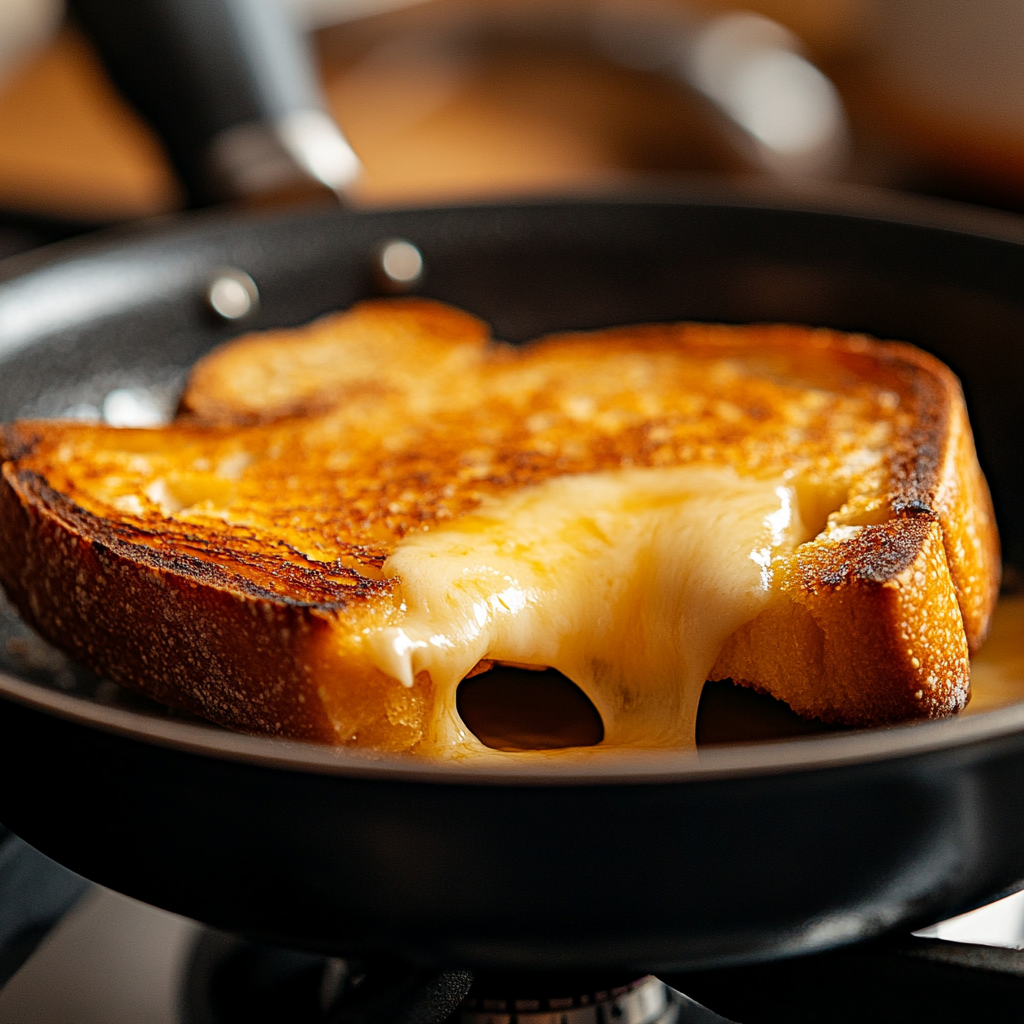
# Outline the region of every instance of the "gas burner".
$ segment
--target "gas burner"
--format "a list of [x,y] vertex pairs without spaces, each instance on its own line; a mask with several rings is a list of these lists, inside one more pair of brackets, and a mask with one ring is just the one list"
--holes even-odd
[[664,975],[665,981],[651,975],[488,972],[419,969],[389,961],[342,960],[249,943],[207,931],[199,937],[186,978],[181,1024],[502,1024],[728,1024],[736,1020],[749,1024],[860,1024],[864,1021],[938,1024],[973,1019],[995,1022],[1024,1020],[1024,952],[913,937],[867,944],[853,949],[758,966]]
[[[1024,1020],[1024,950],[917,936],[896,937],[816,956],[754,966],[661,975],[661,981],[641,974],[479,973],[417,969],[394,961],[341,959],[252,943],[221,934],[109,892],[92,890],[0,996],[0,1021],[78,1024],[83,1020],[150,1020],[164,1024],[540,1024],[720,1024],[729,1020],[752,1024],[887,1024],[938,1024],[980,1019],[989,1024]],[[18,878],[30,882],[33,895],[58,892],[39,885],[48,861],[36,855],[34,874],[24,873],[30,852],[10,837],[0,844],[0,869],[19,865]],[[0,954],[27,956],[24,939],[45,932],[43,907],[10,942],[0,942]],[[17,910],[17,900],[0,900],[0,911]],[[20,887],[0,887],[0,896],[16,894]],[[59,917],[62,908],[53,903],[46,913]],[[0,913],[0,926],[17,923]]]
[[943,1023],[979,1020],[989,1024],[1024,1020],[1024,951],[1009,946],[1021,940],[1024,893],[913,936],[897,936],[823,954],[752,966],[652,975],[644,973],[490,972],[415,967],[394,960],[338,958],[255,943],[214,931],[115,894],[94,888],[0,829],[0,987],[86,888],[89,892],[0,997],[0,1020],[77,1024],[82,1020],[144,1019],[177,1024],[593,1024],[819,1024]]
[[477,976],[458,1013],[458,1024],[674,1024],[678,1017],[678,1005],[673,1001],[666,985],[652,975],[628,979],[611,975],[552,975],[489,974]]
[[246,942],[208,931],[197,941],[186,976],[182,1007],[184,1024],[396,1024],[714,1024],[726,1021],[670,988],[653,975],[549,972],[527,973],[421,969],[389,961],[342,960]]

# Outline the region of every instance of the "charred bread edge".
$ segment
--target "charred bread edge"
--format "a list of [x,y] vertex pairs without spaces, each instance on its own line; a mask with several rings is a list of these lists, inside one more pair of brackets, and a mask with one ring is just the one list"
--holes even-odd
[[[88,667],[150,697],[232,728],[334,742],[334,732],[320,701],[306,699],[315,686],[309,652],[330,631],[333,608],[274,594],[235,574],[190,555],[169,558],[144,545],[123,542],[88,513],[55,495],[32,474],[16,472],[11,463],[4,463],[0,497],[0,580],[26,621],[45,636],[59,638],[62,646]],[[145,688],[138,687],[136,676],[148,680]]]

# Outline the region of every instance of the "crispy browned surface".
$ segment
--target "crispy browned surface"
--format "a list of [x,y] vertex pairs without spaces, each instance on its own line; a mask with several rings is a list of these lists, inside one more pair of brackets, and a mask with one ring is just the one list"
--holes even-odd
[[769,690],[802,712],[841,722],[866,723],[951,713],[967,700],[967,650],[982,639],[998,585],[998,547],[988,494],[977,464],[958,383],[944,366],[910,346],[785,326],[652,325],[557,337],[519,351],[488,342],[486,328],[469,315],[421,299],[367,303],[302,329],[240,339],[211,354],[194,369],[177,425],[157,432],[44,421],[6,427],[0,509],[0,575],[15,604],[45,634],[114,679],[233,727],[393,749],[415,749],[431,699],[429,679],[408,691],[376,670],[338,636],[396,621],[395,581],[380,579],[382,563],[404,533],[458,517],[481,501],[559,475],[638,466],[726,463],[745,473],[793,472],[805,521],[824,533],[790,557],[771,607],[727,642],[713,673]]

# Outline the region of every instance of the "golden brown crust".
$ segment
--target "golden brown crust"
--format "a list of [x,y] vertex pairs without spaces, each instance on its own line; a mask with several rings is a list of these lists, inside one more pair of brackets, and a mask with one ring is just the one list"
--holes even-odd
[[[367,665],[346,659],[335,643],[333,623],[345,602],[319,603],[274,593],[210,561],[179,551],[162,551],[127,540],[105,522],[74,506],[31,474],[17,474],[8,461],[0,488],[0,538],[18,537],[18,544],[4,543],[0,573],[5,590],[28,622],[86,665],[125,686],[233,729],[334,743],[354,743],[382,749],[407,749],[419,739],[431,695],[428,683],[410,691]],[[349,681],[341,694],[322,684],[340,673]]]
[[[19,544],[4,544],[3,581],[8,594],[30,624],[55,639],[73,656],[125,685],[139,689],[158,700],[222,721],[224,705],[230,702],[232,726],[320,739],[326,733],[321,715],[301,698],[310,685],[302,666],[301,650],[320,624],[314,609],[268,599],[208,562],[167,558],[150,548],[126,543],[99,521],[61,499],[30,474],[16,474],[8,462],[0,495],[0,528],[5,538],[18,536]],[[281,697],[268,716],[267,675],[279,684],[271,690]]]
[[969,656],[964,629],[938,523],[912,519],[865,527],[856,538],[842,545],[803,545],[791,560],[790,575],[770,608],[738,630],[727,642],[712,672],[712,679],[731,678],[782,699],[800,714],[844,725],[868,725],[953,714],[965,707],[969,693]]
[[491,336],[487,324],[460,310],[434,302],[412,298],[389,303],[365,302],[344,313],[327,315],[300,331],[288,329],[251,334],[235,339],[195,365],[180,404],[180,417],[208,423],[263,423],[286,416],[307,414],[358,396],[380,392],[382,378],[392,387],[407,387],[425,372],[458,373],[463,364],[477,355]]
[[943,715],[962,707],[968,693],[968,649],[983,638],[998,586],[998,542],[957,379],[940,362],[910,346],[819,330],[781,326],[652,325],[554,337],[521,350],[486,343],[486,328],[472,317],[422,299],[366,303],[302,329],[240,339],[210,354],[193,371],[177,425],[158,432],[56,422],[14,423],[0,434],[0,578],[15,603],[35,626],[90,665],[121,682],[234,728],[394,749],[415,747],[432,693],[428,679],[408,691],[378,671],[337,634],[395,619],[395,581],[381,579],[380,566],[404,534],[465,514],[482,501],[560,475],[635,466],[726,464],[748,474],[792,473],[804,518],[820,535],[782,565],[772,606],[728,640],[713,674],[764,688],[806,714],[853,725]]

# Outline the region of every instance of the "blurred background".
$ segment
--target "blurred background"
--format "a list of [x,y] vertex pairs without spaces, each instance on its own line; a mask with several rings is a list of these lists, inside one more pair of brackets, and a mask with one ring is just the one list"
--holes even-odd
[[[0,0],[0,258],[90,230],[210,205],[245,206],[315,200],[377,206],[488,200],[622,188],[654,179],[756,182],[778,190],[894,189],[1024,213],[1024,0],[214,0]],[[195,936],[193,923],[96,889],[2,994],[0,1022],[172,1021],[181,966]],[[965,943],[1024,947],[1024,893],[921,934]],[[215,7],[251,34],[239,61],[204,26]],[[247,97],[238,91],[238,69],[267,88]]]
[[[684,0],[279,0],[310,40],[325,105],[361,160],[361,172],[344,190],[355,205],[415,204],[568,192],[627,184],[642,177],[764,179],[784,188],[844,183],[905,190],[1024,211],[1024,2],[1012,0]],[[211,200],[185,184],[155,131],[113,86],[81,17],[94,2],[69,11],[61,0],[0,0],[0,256],[93,227],[160,215]],[[221,198],[252,201],[257,190],[237,190]]]

